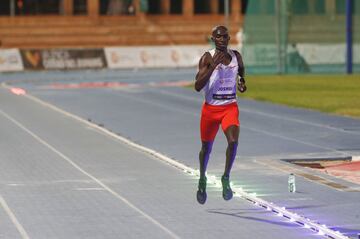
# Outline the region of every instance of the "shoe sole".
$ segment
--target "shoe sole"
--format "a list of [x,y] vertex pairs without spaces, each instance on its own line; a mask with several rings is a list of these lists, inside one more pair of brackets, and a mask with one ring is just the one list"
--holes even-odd
[[204,191],[204,195],[201,195],[200,191],[197,191],[197,200],[199,204],[205,204],[207,197],[206,191],[205,193]]
[[223,193],[223,199],[227,201],[232,199],[233,195],[232,190],[231,193],[229,191],[229,195],[227,195]]

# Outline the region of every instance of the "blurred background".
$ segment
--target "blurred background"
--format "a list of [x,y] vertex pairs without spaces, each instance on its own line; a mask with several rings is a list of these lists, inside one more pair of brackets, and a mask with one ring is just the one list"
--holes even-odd
[[[39,49],[68,48],[98,48],[116,46],[203,46],[205,50],[211,44],[209,36],[212,27],[221,24],[228,25],[232,36],[231,42],[232,46],[242,52],[246,61],[248,72],[253,73],[351,73],[360,71],[360,2],[355,0],[189,0],[1,0],[0,5],[0,48]],[[196,59],[190,63],[195,66]]]

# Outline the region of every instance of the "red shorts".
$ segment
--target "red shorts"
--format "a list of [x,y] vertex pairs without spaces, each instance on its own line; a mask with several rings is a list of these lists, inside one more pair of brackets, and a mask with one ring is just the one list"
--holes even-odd
[[239,112],[238,107],[236,102],[226,105],[222,106],[218,106],[210,105],[204,102],[202,109],[200,126],[201,132],[201,141],[212,141],[214,140],[220,125],[220,123],[224,132],[229,126],[233,125],[240,126],[239,117]]

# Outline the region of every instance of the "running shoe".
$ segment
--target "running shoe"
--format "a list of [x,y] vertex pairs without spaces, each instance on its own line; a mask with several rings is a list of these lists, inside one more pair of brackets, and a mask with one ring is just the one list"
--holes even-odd
[[201,178],[200,176],[198,187],[197,196],[197,200],[200,204],[204,204],[206,201],[207,197],[206,188],[207,178],[205,177]]
[[221,179],[223,190],[222,194],[224,199],[224,200],[228,200],[232,199],[233,195],[233,192],[230,186],[230,183],[229,176],[227,176],[223,175]]

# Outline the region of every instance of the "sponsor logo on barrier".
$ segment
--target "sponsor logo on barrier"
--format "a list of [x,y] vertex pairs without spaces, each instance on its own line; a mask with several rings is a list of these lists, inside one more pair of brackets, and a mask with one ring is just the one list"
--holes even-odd
[[104,49],[105,54],[108,67],[111,68],[134,68],[141,67],[142,63],[139,57],[139,48],[128,47],[110,48],[110,47]]
[[21,54],[23,58],[25,68],[28,69],[72,69],[95,68],[101,68],[106,67],[106,62],[104,53],[102,49],[62,49],[42,50],[30,49],[28,50],[22,50]]
[[43,67],[41,59],[41,52],[38,50],[25,50],[22,52],[24,64],[25,68],[38,69],[43,69]]
[[111,54],[111,62],[115,63],[115,64],[119,62],[120,60],[120,56],[116,53],[118,52],[113,52],[109,53]]
[[150,58],[148,51],[144,50],[143,49],[140,53],[140,58],[143,64],[145,65],[149,62]]
[[109,47],[104,49],[107,62],[109,68],[142,68],[165,67],[192,67],[197,65],[200,58],[203,53],[207,50],[208,46],[204,45],[205,46],[166,46],[122,47]]
[[20,54],[18,49],[2,49],[4,50],[0,50],[0,72],[13,71],[20,71],[24,68],[22,63]]
[[172,50],[171,53],[171,58],[174,63],[178,63],[180,59],[180,55],[179,54],[176,50]]

